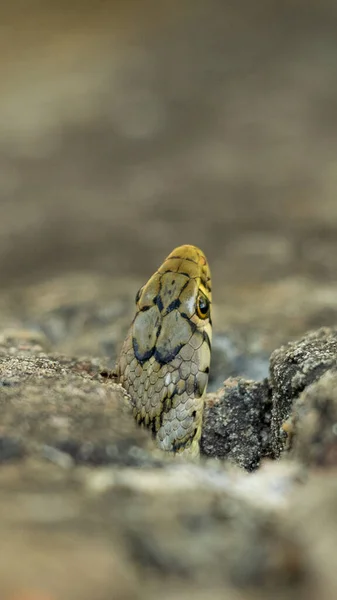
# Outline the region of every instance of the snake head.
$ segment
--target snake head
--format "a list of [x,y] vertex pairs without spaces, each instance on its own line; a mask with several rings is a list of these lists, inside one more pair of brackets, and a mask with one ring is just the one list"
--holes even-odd
[[120,357],[120,380],[131,396],[135,416],[138,421],[152,428],[160,447],[175,452],[179,452],[189,447],[200,438],[203,398],[207,385],[210,361],[212,324],[211,317],[211,277],[207,259],[201,250],[191,245],[183,245],[172,251],[157,271],[139,291],[136,298],[137,311]]

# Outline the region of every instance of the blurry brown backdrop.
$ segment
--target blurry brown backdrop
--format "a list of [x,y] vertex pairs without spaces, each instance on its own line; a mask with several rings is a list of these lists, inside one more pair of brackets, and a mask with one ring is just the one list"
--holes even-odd
[[169,251],[179,243],[200,244],[211,261],[219,300],[225,299],[227,282],[254,286],[296,277],[333,282],[336,273],[337,187],[337,4],[329,0],[238,1],[212,0],[123,0],[89,1],[16,0],[0,7],[0,275],[3,288],[24,281],[34,282],[71,270],[104,272],[113,277],[128,276],[147,277]]

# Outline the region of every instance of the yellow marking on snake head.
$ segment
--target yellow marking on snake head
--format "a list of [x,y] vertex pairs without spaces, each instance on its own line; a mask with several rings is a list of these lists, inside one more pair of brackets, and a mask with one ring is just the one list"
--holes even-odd
[[135,419],[140,423],[151,428],[161,449],[181,454],[198,455],[205,393],[209,374],[212,330],[211,315],[211,279],[210,270],[204,253],[195,246],[185,245],[174,249],[160,267],[138,293],[136,299],[137,311],[121,351],[117,371],[120,382],[130,395]]

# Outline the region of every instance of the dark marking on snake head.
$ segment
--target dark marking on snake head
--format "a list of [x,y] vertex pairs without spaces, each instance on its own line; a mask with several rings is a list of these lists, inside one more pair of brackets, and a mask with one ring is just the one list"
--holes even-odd
[[187,320],[191,329],[192,335],[197,330],[197,326],[190,318],[185,312],[180,312],[181,317],[182,317]]
[[175,358],[180,351],[184,344],[180,344],[168,351],[165,348],[161,348],[157,346],[154,350],[153,354],[155,359],[161,366],[170,362]]
[[143,306],[140,310],[140,312],[144,312],[148,311],[151,307],[150,305],[145,305],[147,306]]
[[133,336],[132,340],[134,352],[135,356],[139,362],[139,363],[143,364],[146,361],[150,359],[154,352],[154,347],[150,348],[149,350],[145,352],[141,352],[139,348],[139,346],[137,340]]
[[156,304],[160,313],[163,309],[163,305],[162,300],[160,295],[158,294],[153,300],[154,304]]
[[141,296],[142,291],[144,286],[142,286],[138,291],[136,295],[135,302],[137,305],[139,301]]
[[[198,264],[198,262],[191,258],[186,256],[185,257],[184,255],[183,260],[191,262],[195,264]],[[170,256],[171,261],[173,259],[179,259],[179,260],[183,257],[179,256]]]
[[170,303],[167,308],[166,313],[167,314],[174,310],[179,308],[181,304],[181,302],[179,298],[177,298]]
[[204,340],[207,344],[210,350],[211,350],[211,344],[210,339],[206,331],[204,329],[203,334],[203,338]]

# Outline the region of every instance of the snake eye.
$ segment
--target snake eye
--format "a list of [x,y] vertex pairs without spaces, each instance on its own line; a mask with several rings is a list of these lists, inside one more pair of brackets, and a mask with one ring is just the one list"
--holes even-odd
[[210,307],[210,303],[206,296],[201,292],[199,292],[197,300],[196,310],[198,317],[202,319],[206,319],[209,315]]

